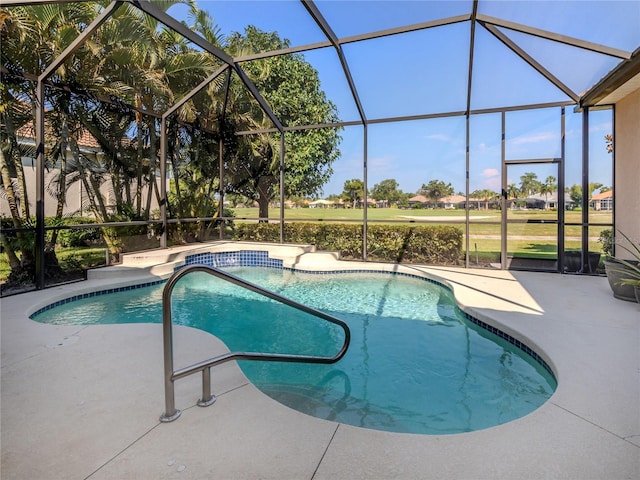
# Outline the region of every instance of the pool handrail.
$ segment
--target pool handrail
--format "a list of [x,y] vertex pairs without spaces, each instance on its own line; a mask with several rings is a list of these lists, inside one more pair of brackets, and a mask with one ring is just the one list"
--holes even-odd
[[[288,362],[331,364],[340,360],[346,353],[350,343],[351,334],[348,325],[343,321],[333,316],[297,302],[214,267],[200,264],[186,266],[175,272],[168,280],[163,290],[162,304],[163,312],[163,340],[164,362],[165,412],[160,416],[160,421],[164,423],[176,420],[182,412],[175,407],[175,394],[174,381],[202,370],[203,377],[202,392],[202,398],[197,401],[198,406],[208,406],[214,403],[216,398],[211,392],[210,370],[213,366],[234,360],[250,360]],[[171,295],[176,284],[183,276],[194,272],[204,272],[299,310],[335,324],[343,329],[345,337],[342,347],[335,356],[329,357],[253,352],[229,352],[174,371],[173,358],[173,335],[172,326]]]

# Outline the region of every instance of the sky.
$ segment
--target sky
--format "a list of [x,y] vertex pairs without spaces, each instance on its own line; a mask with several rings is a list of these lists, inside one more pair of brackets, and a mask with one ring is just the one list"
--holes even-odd
[[[470,21],[345,45],[343,50],[367,119],[373,119],[463,111],[466,107],[469,53]],[[413,193],[434,178],[452,184],[455,191],[465,192],[466,150],[465,120],[464,116],[368,125],[368,187],[388,178],[396,179],[403,191]],[[477,13],[554,32],[630,52],[640,47],[640,0],[610,1],[506,1],[480,0]],[[481,26],[476,27],[470,102],[472,110],[570,100],[567,96]],[[339,38],[470,13],[472,1],[317,1],[316,5]],[[199,1],[197,6],[208,11],[225,35],[252,25],[266,31],[276,31],[294,47],[327,40],[299,1],[237,1]],[[587,51],[507,29],[499,29],[578,95],[589,89],[621,60],[615,57]],[[506,113],[506,158],[510,160],[556,158],[561,156],[561,122],[560,107],[533,111]],[[469,150],[469,191],[485,189],[501,190],[501,114],[471,115]],[[323,90],[336,106],[342,121],[359,120],[359,115],[334,48],[305,52],[305,59],[317,69]],[[363,126],[347,127],[341,132],[340,157],[333,165],[334,174],[319,196],[341,193],[346,180],[363,177]],[[590,180],[608,186],[612,184],[611,156],[607,152],[604,136],[612,131],[612,111],[592,111],[589,130]],[[566,186],[581,183],[582,145],[582,118],[569,107],[565,110]],[[519,183],[522,173],[533,171],[542,182],[549,176],[558,177],[557,165],[533,165],[508,167],[507,183]],[[168,12],[181,20],[186,18],[183,6],[173,6]]]

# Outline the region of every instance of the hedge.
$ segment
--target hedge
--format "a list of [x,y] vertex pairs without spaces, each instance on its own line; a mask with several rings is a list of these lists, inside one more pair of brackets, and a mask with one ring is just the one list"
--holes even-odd
[[[463,234],[462,229],[452,226],[394,225],[369,225],[367,231],[368,235],[367,252],[368,259],[385,262],[454,265],[461,263]],[[313,244],[320,250],[339,252],[343,259],[362,259],[362,224],[316,223],[299,223],[284,223],[284,239],[286,243]],[[271,223],[235,223],[233,240],[278,243],[280,239],[280,225]]]

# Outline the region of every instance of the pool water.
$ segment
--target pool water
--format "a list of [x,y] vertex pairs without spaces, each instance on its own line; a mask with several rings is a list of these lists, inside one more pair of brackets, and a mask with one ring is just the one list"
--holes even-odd
[[[488,428],[522,417],[542,405],[554,393],[556,382],[552,375],[530,356],[512,344],[469,321],[457,307],[450,290],[419,278],[377,273],[308,274],[286,270],[251,267],[232,267],[225,270],[261,286],[342,319],[349,324],[352,336],[349,350],[338,363],[331,365],[241,361],[239,365],[250,380],[265,393],[282,403],[307,414],[360,427],[397,432],[429,434],[452,434]],[[182,278],[175,287],[172,299],[173,323],[196,327],[216,335],[233,351],[246,351],[333,356],[343,344],[343,331],[337,326],[201,272],[195,272]],[[75,301],[40,313],[33,318],[41,322],[61,324],[85,324],[161,322],[162,284]],[[215,372],[213,368],[212,381],[215,386]]]

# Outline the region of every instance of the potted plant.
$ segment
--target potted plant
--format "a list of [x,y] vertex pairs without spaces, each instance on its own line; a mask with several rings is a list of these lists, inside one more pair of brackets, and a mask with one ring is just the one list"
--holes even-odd
[[604,262],[607,277],[615,297],[623,300],[640,302],[640,245],[634,242],[627,236],[621,232],[620,233],[630,246],[621,245],[619,246],[632,255],[633,259],[624,259],[612,256],[613,250],[613,246],[615,241],[611,230],[606,230],[601,233],[600,238],[606,258]]

